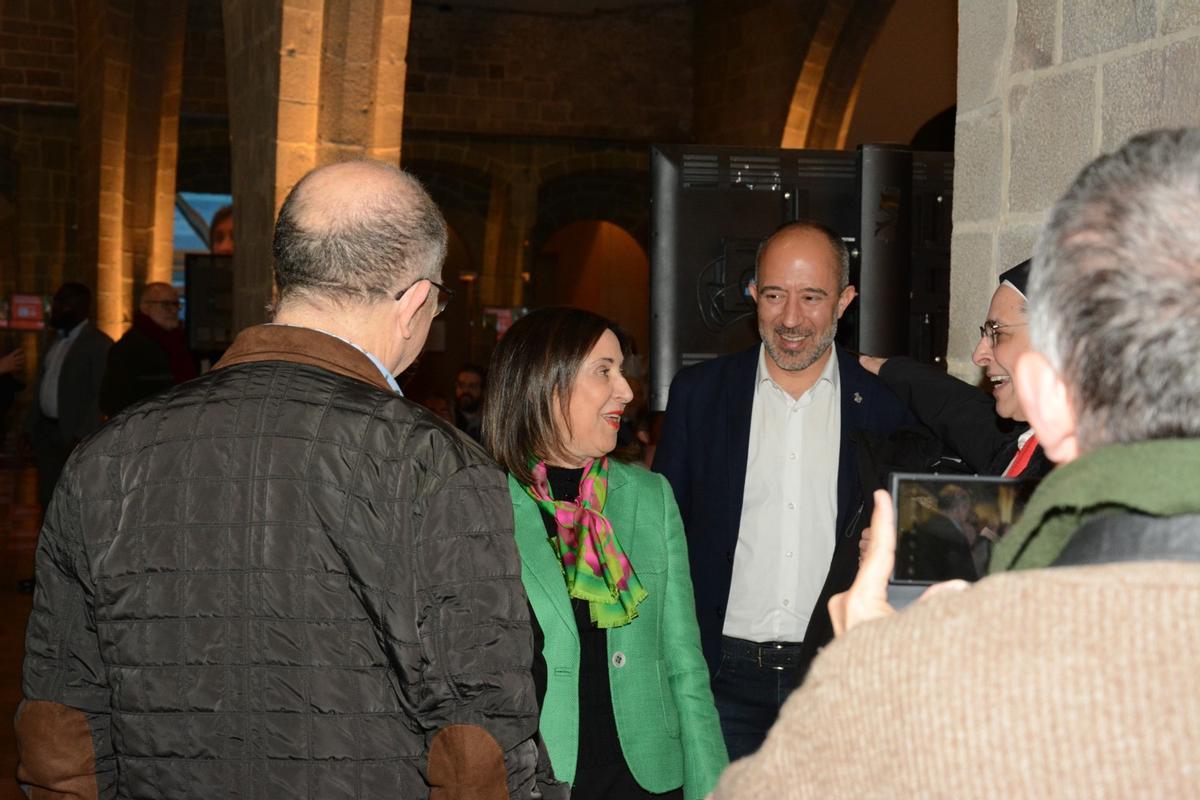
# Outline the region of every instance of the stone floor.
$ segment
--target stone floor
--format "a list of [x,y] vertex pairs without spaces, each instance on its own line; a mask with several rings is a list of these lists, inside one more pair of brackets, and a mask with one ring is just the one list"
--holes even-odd
[[40,512],[36,498],[36,474],[32,466],[10,457],[0,456],[0,800],[16,800],[23,797],[15,782],[16,752],[12,722],[20,697],[20,674],[25,626],[31,604],[31,597],[16,592],[16,582],[32,574],[34,549],[40,521]]

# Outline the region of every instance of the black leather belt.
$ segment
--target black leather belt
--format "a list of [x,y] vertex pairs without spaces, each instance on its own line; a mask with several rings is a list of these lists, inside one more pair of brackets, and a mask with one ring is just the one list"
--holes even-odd
[[755,662],[758,667],[780,670],[800,667],[802,642],[757,642],[722,636],[722,650],[725,655]]

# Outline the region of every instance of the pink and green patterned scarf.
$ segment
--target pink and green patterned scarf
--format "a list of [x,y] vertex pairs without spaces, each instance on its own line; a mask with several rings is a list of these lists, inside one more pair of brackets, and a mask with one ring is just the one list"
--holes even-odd
[[624,626],[638,616],[637,607],[648,595],[638,579],[628,558],[622,550],[609,521],[602,513],[607,497],[608,461],[606,457],[585,463],[577,502],[556,501],[551,495],[545,461],[539,461],[532,469],[534,483],[523,487],[544,513],[554,518],[558,535],[550,540],[563,570],[569,597],[588,600],[591,622],[600,629]]

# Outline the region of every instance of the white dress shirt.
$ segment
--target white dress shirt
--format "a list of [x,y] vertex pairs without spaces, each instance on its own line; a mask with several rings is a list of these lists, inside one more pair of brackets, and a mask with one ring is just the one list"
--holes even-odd
[[59,417],[58,400],[58,390],[63,363],[68,352],[76,340],[82,327],[88,323],[87,318],[65,333],[61,333],[48,350],[45,357],[45,368],[39,388],[39,402],[41,413],[44,417],[55,419]]
[[796,400],[770,378],[764,349],[760,349],[752,414],[744,496],[723,634],[757,642],[801,642],[828,573],[836,542],[837,476],[840,452],[840,375],[833,351],[815,384]]

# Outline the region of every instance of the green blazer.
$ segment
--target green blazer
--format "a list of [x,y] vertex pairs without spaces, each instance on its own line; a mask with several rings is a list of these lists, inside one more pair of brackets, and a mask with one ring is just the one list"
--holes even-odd
[[[649,596],[639,607],[639,615],[630,624],[608,630],[609,679],[619,740],[631,774],[649,792],[662,793],[683,785],[686,800],[701,799],[712,790],[728,760],[711,691],[707,666],[701,650],[682,522],[670,486],[662,476],[610,460],[608,494],[604,512]],[[560,565],[549,544],[539,508],[510,475],[509,484],[514,506],[516,537],[522,565],[522,580],[545,639],[543,653],[547,668],[547,690],[541,714],[541,728],[557,778],[574,783],[579,742],[578,680],[580,647],[577,627]]]

